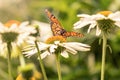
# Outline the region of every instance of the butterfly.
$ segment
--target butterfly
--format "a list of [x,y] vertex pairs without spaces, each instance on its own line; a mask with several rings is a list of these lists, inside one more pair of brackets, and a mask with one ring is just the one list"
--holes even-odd
[[83,37],[84,35],[83,34],[71,31],[71,32],[66,31],[61,25],[57,18],[49,11],[46,9],[45,11],[47,15],[51,22],[51,29],[53,33],[54,36],[62,36],[66,38],[69,37]]

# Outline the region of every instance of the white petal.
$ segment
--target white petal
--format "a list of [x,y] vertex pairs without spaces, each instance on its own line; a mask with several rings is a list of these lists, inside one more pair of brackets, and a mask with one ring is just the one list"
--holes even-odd
[[59,44],[64,47],[65,47],[67,52],[74,54],[78,53],[77,52],[77,51],[70,47],[66,45],[62,44]]
[[79,21],[74,24],[74,29],[78,29],[84,27],[89,24],[93,22],[90,21]]
[[6,27],[0,22],[0,34],[2,31],[3,33]]
[[115,24],[116,26],[120,27],[120,20],[118,21],[116,21]]
[[22,53],[25,54],[26,57],[30,57],[35,54],[37,53],[37,49],[36,48],[25,52]]
[[111,13],[108,17],[113,20],[116,19],[120,19],[120,11],[118,11],[114,13]]
[[21,31],[21,33],[25,33],[23,32],[28,33],[30,34],[31,33],[36,33],[36,31],[34,27],[26,26],[22,26],[24,27],[20,27]]
[[90,46],[86,44],[75,42],[70,42],[65,44],[75,50],[80,51],[89,51],[90,50]]
[[108,17],[104,17],[106,16],[99,14],[94,15],[90,16],[92,17],[92,21],[93,19],[94,21],[107,18]]
[[45,50],[49,47],[51,46],[49,44],[41,43],[43,42],[38,42],[38,46],[40,50]]
[[54,41],[54,45],[55,43],[56,45],[60,43],[60,41]]
[[11,31],[16,31],[14,30],[20,28],[16,25],[18,24],[12,24],[10,28],[8,29]]
[[101,31],[97,25],[96,30],[96,36],[99,36],[101,33]]
[[90,51],[90,47],[86,47],[80,46],[75,46],[74,49],[78,51]]
[[25,21],[21,23],[19,27],[23,27],[29,24],[29,21]]
[[97,20],[106,18],[106,17],[100,14],[92,15],[91,16],[87,15],[84,14],[84,15],[79,15],[80,17],[84,16],[83,17],[82,19],[81,17],[79,21],[74,24],[74,29],[78,29],[90,24],[91,24],[91,25],[88,30],[88,33],[92,27],[94,28],[96,24],[96,22]]
[[0,43],[0,55],[5,56],[3,57],[8,57],[6,56],[7,54],[6,55],[7,49],[7,44],[5,43]]
[[91,47],[89,45],[77,42],[69,42],[65,43],[62,44],[69,46],[72,46],[75,45],[73,46],[78,45],[84,47]]
[[71,48],[67,48],[66,51],[70,53],[75,55],[76,53],[77,55],[77,51]]
[[50,51],[50,53],[54,53],[56,48],[59,46],[55,45],[51,45],[49,49]]
[[51,54],[47,51],[43,52],[40,56],[41,56],[41,59],[43,59],[48,55],[49,55]]
[[25,52],[32,50],[34,50],[36,48],[35,45],[31,44],[29,45],[24,47],[22,51]]
[[67,58],[69,57],[68,53],[64,50],[65,51],[61,52],[61,55],[66,58]]
[[88,16],[82,15],[86,17],[80,18],[80,20],[74,24],[74,29],[81,28],[89,24],[95,23],[97,19],[101,18],[101,15],[97,15],[99,16],[95,15]]
[[94,28],[97,24],[98,23],[94,22],[89,26],[88,30],[88,34],[90,32],[91,28]]

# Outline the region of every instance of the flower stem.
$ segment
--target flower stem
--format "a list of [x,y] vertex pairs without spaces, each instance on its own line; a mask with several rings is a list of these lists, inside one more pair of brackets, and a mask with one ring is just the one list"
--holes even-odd
[[104,80],[104,76],[105,66],[105,62],[106,50],[107,39],[105,33],[103,33],[103,40],[102,53],[102,60],[101,73],[101,80]]
[[40,55],[40,51],[36,40],[35,43],[38,53],[39,61],[41,68],[43,74],[44,80],[48,80],[46,74],[44,66]]
[[13,80],[11,67],[11,42],[9,42],[7,43],[8,55],[8,73],[9,75],[8,80]]
[[23,55],[24,54],[20,54],[19,58],[20,60],[20,64],[21,66],[25,66],[25,61]]
[[57,68],[58,76],[59,79],[57,80],[62,80],[61,72],[60,61],[59,54],[56,54],[56,64]]

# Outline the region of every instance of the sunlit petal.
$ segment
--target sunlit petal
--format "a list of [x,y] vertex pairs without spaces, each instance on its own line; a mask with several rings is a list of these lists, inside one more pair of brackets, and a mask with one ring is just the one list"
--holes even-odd
[[51,46],[48,44],[46,44],[42,42],[38,42],[39,45],[38,46],[40,50],[45,50],[49,47]]
[[88,34],[89,33],[91,29],[95,27],[97,24],[98,23],[94,22],[89,26],[88,30]]
[[61,55],[66,58],[70,57],[69,56],[67,52],[68,51],[63,50],[65,51],[61,52]]
[[97,25],[96,30],[96,36],[99,36],[101,33],[101,31]]
[[70,42],[65,44],[75,50],[80,51],[89,51],[90,50],[90,46],[82,43],[74,42]]
[[115,22],[115,25],[119,27],[120,27],[120,20],[119,20]]
[[74,29],[78,29],[83,27],[91,23],[91,21],[85,21],[87,22],[81,21],[79,21],[74,24]]
[[49,49],[50,51],[50,53],[54,53],[56,48],[59,47],[55,45],[51,45]]
[[41,55],[41,59],[43,59],[47,56],[51,54],[47,51],[43,52]]
[[120,19],[120,11],[116,11],[118,12],[113,13],[108,16],[110,19]]

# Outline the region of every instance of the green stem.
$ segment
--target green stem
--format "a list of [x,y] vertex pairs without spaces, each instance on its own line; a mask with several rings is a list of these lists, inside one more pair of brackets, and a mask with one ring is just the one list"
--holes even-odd
[[61,72],[60,61],[59,54],[57,54],[56,57],[56,64],[57,68],[58,76],[59,79],[57,80],[62,80]]
[[39,61],[41,68],[43,74],[44,80],[48,80],[46,74],[44,66],[40,55],[40,51],[36,40],[35,43],[38,53]]
[[101,80],[104,80],[104,76],[105,66],[105,62],[106,50],[107,38],[104,32],[103,34],[103,40],[102,53],[102,60],[101,73]]
[[9,78],[8,76],[9,79],[7,80],[13,80],[11,67],[11,47],[12,49],[11,44],[10,42],[8,43],[7,43],[8,55],[8,70]]
[[25,61],[23,55],[24,54],[20,54],[19,58],[20,60],[20,64],[21,66],[25,66]]

